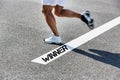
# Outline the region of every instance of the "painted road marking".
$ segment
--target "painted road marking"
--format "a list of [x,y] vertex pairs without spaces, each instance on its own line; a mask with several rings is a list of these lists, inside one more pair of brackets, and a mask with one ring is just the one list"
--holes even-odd
[[33,62],[43,64],[45,65],[60,57],[65,54],[74,49],[80,46],[96,37],[107,31],[120,24],[120,16],[106,23],[101,26],[100,26],[97,28],[93,30],[92,30],[89,32],[71,41],[57,48],[56,48],[53,50],[35,59],[30,62]]

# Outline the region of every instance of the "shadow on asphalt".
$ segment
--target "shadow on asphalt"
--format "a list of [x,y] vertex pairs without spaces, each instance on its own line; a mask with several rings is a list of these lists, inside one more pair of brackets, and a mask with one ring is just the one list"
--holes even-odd
[[113,53],[101,50],[91,49],[88,50],[94,54],[91,54],[91,53],[75,48],[77,49],[72,50],[75,52],[89,57],[93,59],[107,64],[120,68],[120,54],[118,53]]
[[[116,67],[120,68],[120,53],[114,53],[102,50],[93,49],[89,49],[90,52],[93,52],[91,53],[90,53],[80,49],[76,48],[73,50],[71,50],[75,52],[83,55],[91,58],[98,61],[111,65],[115,67]],[[51,44],[54,45],[58,45],[59,46],[64,45],[64,43],[60,43],[62,44]]]

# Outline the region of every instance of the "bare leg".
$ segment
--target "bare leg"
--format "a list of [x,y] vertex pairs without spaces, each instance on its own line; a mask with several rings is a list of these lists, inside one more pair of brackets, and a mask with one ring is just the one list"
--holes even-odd
[[70,17],[77,18],[81,18],[81,14],[75,12],[67,9],[63,9],[63,7],[58,5],[56,5],[55,8],[55,14],[60,17]]
[[56,25],[56,21],[53,15],[52,11],[54,7],[46,5],[43,5],[43,13],[44,13],[47,24],[48,24],[55,36],[59,36],[59,35]]

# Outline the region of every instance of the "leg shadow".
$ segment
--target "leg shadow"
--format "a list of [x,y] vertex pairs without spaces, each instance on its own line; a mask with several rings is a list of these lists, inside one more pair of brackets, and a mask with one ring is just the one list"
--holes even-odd
[[107,64],[120,68],[120,53],[113,53],[106,51],[93,49],[89,49],[90,52],[92,52],[92,53],[88,53],[88,52],[75,48],[77,49],[72,50],[75,52],[89,57],[93,59]]

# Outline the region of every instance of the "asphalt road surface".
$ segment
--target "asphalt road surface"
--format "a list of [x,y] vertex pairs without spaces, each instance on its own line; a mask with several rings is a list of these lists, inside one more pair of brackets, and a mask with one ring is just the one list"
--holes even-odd
[[[51,33],[51,32],[45,21],[45,20],[41,11],[41,6],[40,0],[0,0],[0,80],[120,80],[120,25],[117,26],[94,39],[81,46],[65,55],[52,62],[47,65],[44,65],[33,63],[30,61],[52,50],[57,47],[59,46],[57,45],[52,45],[46,44],[43,42],[43,38],[48,37]],[[103,24],[119,16],[120,16],[120,0],[67,0],[65,8],[67,8],[73,10],[77,12],[81,12],[87,9],[91,11],[91,13],[95,20],[95,27],[98,27]],[[84,34],[90,31],[84,23],[78,19],[62,18],[60,18],[56,17],[57,21],[57,26],[58,28],[63,41],[63,43],[68,43],[67,42]]]

